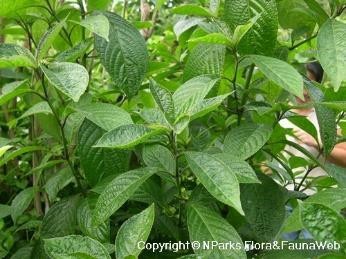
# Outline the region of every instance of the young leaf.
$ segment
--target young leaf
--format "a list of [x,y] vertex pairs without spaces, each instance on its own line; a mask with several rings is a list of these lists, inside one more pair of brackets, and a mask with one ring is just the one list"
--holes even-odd
[[13,200],[11,204],[11,216],[14,223],[16,223],[18,217],[23,214],[30,204],[34,196],[34,189],[31,187],[29,187],[20,192]]
[[158,85],[154,80],[150,80],[150,90],[156,102],[161,110],[162,111],[169,122],[174,122],[175,118],[175,114],[173,101],[171,93],[166,89]]
[[60,21],[62,22],[57,23],[44,34],[40,40],[38,44],[37,49],[36,56],[38,60],[40,60],[46,56],[48,51],[51,47],[54,41],[59,34],[65,24],[65,21]]
[[129,113],[123,109],[117,106],[111,104],[98,102],[96,103],[90,103],[83,105],[78,106],[74,109],[79,112],[83,115],[89,120],[96,124],[98,126],[107,131],[112,130],[120,126],[125,125],[132,124],[133,122]]
[[108,72],[119,88],[123,90],[125,94],[131,97],[135,95],[139,89],[142,81],[147,70],[148,62],[148,56],[145,41],[139,32],[129,23],[121,17],[113,13],[106,12],[102,13],[107,17],[110,26],[109,35],[109,41],[99,36],[95,35],[95,48],[99,53],[101,58],[101,62]]
[[122,174],[117,177],[109,183],[99,197],[96,204],[95,208],[93,212],[93,220],[95,225],[99,225],[112,215],[116,211],[125,203],[146,180],[156,172],[156,168],[141,168],[132,170]]
[[32,90],[28,87],[27,82],[27,80],[22,80],[24,81],[17,81],[10,83],[4,85],[1,90],[2,90],[2,94],[0,96],[0,105],[2,105],[11,100],[14,98],[26,93],[32,92]]
[[272,132],[272,128],[267,125],[244,124],[230,131],[225,138],[224,145],[224,152],[229,153],[235,157],[245,160],[253,155],[268,141],[270,137]]
[[97,15],[90,15],[86,17],[79,23],[82,26],[86,28],[90,31],[103,38],[108,41],[109,31],[109,27],[110,27],[108,19],[104,15],[100,14],[95,14]]
[[210,11],[200,6],[192,4],[186,4],[174,8],[171,13],[183,15],[188,15],[206,17],[212,17],[213,15]]
[[144,162],[147,166],[160,168],[161,169],[172,174],[175,174],[176,167],[176,163],[173,155],[170,150],[163,146],[161,145],[156,144],[152,145],[146,145],[144,146],[142,154]]
[[218,44],[198,44],[195,48],[194,47],[188,57],[186,64],[185,63],[183,78],[184,82],[194,77],[205,74],[209,74],[219,76],[223,74],[223,70],[225,60],[226,48],[225,46]]
[[42,65],[40,66],[45,75],[50,83],[60,91],[70,97],[74,102],[78,102],[80,96],[84,93],[87,88],[89,81],[89,75],[87,71],[84,67],[80,65],[75,63],[63,62],[55,62],[46,67]]
[[18,46],[14,44],[0,44],[0,68],[17,67],[31,67],[35,68],[37,65],[35,59],[28,49]]
[[206,241],[215,241],[222,243],[231,242],[235,244],[239,244],[237,247],[228,249],[219,249],[215,247],[211,250],[199,248],[201,249],[194,249],[195,253],[205,258],[236,258],[243,259],[247,258],[246,255],[241,238],[233,227],[228,222],[215,212],[203,206],[191,202],[187,208],[187,223],[191,242],[197,241],[201,244]]
[[118,232],[116,237],[115,244],[116,258],[120,259],[124,259],[130,257],[138,257],[141,251],[141,250],[138,246],[139,242],[146,242],[151,230],[152,226],[154,222],[155,213],[154,204],[153,204],[144,210],[140,213],[133,216],[123,223]]
[[221,33],[211,33],[204,36],[203,36],[196,38],[190,39],[188,42],[190,47],[192,47],[198,44],[199,43],[206,43],[219,44],[227,46],[232,46],[232,41],[228,37]]
[[190,168],[192,171],[207,190],[213,196],[220,201],[230,206],[235,208],[240,214],[244,215],[240,201],[240,196],[239,185],[236,177],[232,170],[224,163],[220,160],[215,157],[206,153],[198,152],[185,152],[185,156]]
[[164,130],[161,127],[157,128],[150,128],[146,126],[138,124],[130,124],[128,125],[123,125],[116,128],[106,133],[102,136],[94,147],[114,148],[121,149],[129,149],[139,144],[146,142],[149,138],[159,134]]
[[29,109],[22,114],[18,119],[19,120],[32,115],[40,113],[48,114],[52,114],[52,111],[49,105],[46,101],[42,101],[42,102],[37,103],[29,108]]
[[80,229],[83,234],[88,236],[103,243],[108,243],[110,238],[110,225],[109,221],[105,221],[105,222],[97,226],[94,226],[92,222],[92,208],[94,207],[96,200],[87,198],[82,201],[81,202],[77,209],[77,222]]
[[302,99],[304,99],[303,92],[303,78],[292,66],[285,62],[274,58],[256,55],[251,55],[250,58],[263,73],[267,78],[275,83],[280,86],[287,91],[297,96]]
[[342,22],[336,20],[330,19],[325,22],[321,28],[318,34],[317,39],[317,46],[318,58],[323,68],[329,77],[336,92],[339,89],[341,82],[346,79],[346,41],[344,40],[346,37],[346,24]]
[[200,104],[205,97],[212,88],[218,81],[219,79],[215,78],[215,76],[201,75],[202,76],[195,77],[186,82],[181,86],[177,89],[173,95],[173,99],[175,110],[176,118],[183,114],[189,115],[193,109]]
[[115,150],[100,148],[95,148],[93,147],[102,136],[106,132],[88,119],[85,119],[79,129],[78,134],[78,153],[80,157],[80,162],[86,178],[90,186],[94,186],[101,180],[111,175],[115,176],[127,171],[129,167],[130,157],[130,152],[126,150]]
[[211,98],[202,100],[192,111],[191,114],[191,120],[201,117],[209,113],[217,108],[230,94],[225,94],[223,95],[218,96]]
[[55,57],[55,61],[60,62],[74,62],[84,54],[90,46],[92,42],[91,40],[87,40],[83,41],[71,48],[62,52],[58,53],[59,54]]
[[191,17],[189,18],[180,20],[174,25],[173,30],[179,40],[179,37],[185,32],[191,28],[197,25],[202,21],[203,21],[203,18],[197,17]]
[[106,259],[112,259],[108,253],[107,249],[99,242],[89,237],[82,236],[76,235],[70,235],[68,236],[46,239],[44,241],[44,247],[47,254],[52,258],[71,258]]

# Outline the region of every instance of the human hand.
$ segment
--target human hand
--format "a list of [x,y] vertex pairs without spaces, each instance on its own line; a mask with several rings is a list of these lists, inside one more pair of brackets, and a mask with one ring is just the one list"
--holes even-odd
[[318,142],[309,134],[304,131],[299,129],[295,129],[294,131],[293,129],[293,133],[300,143],[302,143],[315,148],[318,149],[319,147]]

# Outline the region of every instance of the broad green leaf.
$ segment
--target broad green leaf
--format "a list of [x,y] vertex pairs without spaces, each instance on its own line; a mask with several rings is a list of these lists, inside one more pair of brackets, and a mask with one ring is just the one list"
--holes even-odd
[[335,20],[331,19],[326,21],[319,31],[317,38],[317,48],[318,58],[324,70],[330,79],[335,91],[339,89],[341,82],[346,79],[346,41],[344,40],[346,37],[346,24],[342,22]]
[[52,114],[52,111],[49,105],[46,101],[42,101],[42,102],[37,103],[32,106],[19,117],[18,119],[22,119],[29,116],[40,113],[48,114]]
[[182,85],[177,89],[173,95],[173,99],[175,110],[175,112],[177,119],[181,114],[190,115],[191,111],[202,102],[208,93],[218,81],[219,79],[215,78],[215,76],[202,75],[193,78],[189,80]]
[[191,120],[201,117],[209,113],[217,108],[230,94],[226,94],[218,96],[211,98],[205,99],[201,102],[192,110],[191,115]]
[[0,44],[0,68],[17,67],[31,67],[35,68],[37,65],[35,59],[28,49],[22,47],[14,44]]
[[256,19],[251,19],[254,21],[247,22],[249,23],[239,25],[235,28],[234,33],[232,39],[232,46],[235,47],[236,47],[249,30],[251,29],[257,19],[257,16]]
[[34,197],[34,191],[33,187],[30,187],[25,189],[16,195],[16,197],[12,200],[11,207],[11,216],[14,223],[16,223],[17,220],[19,216],[23,214],[24,212],[29,206],[31,202]]
[[89,40],[85,40],[87,41],[83,41],[73,47],[69,49],[59,53],[55,58],[55,61],[60,62],[74,62],[84,54],[90,46],[92,42]]
[[323,152],[325,156],[328,156],[333,149],[336,142],[337,129],[336,120],[336,112],[331,109],[320,104],[324,99],[324,93],[316,86],[312,82],[305,80],[304,82],[314,106],[318,122],[321,140],[323,145]]
[[11,206],[3,204],[0,204],[0,219],[7,217],[7,216],[11,215]]
[[106,186],[104,190],[99,197],[96,204],[95,208],[93,212],[93,222],[97,225],[101,224],[122,206],[149,177],[156,173],[156,168],[140,168],[133,170],[129,171],[118,176]]
[[212,155],[220,160],[222,160],[230,169],[236,176],[239,183],[260,183],[260,182],[257,177],[255,172],[252,168],[248,163],[232,156],[226,153],[219,153],[219,154]]
[[174,25],[173,30],[177,37],[178,38],[185,32],[191,28],[197,25],[202,21],[203,21],[203,18],[197,17],[188,17],[190,18],[180,20]]
[[96,124],[98,126],[107,131],[112,130],[120,126],[124,125],[133,124],[131,117],[129,113],[123,109],[117,106],[111,104],[98,102],[96,103],[90,103],[83,105],[78,106],[74,109],[79,112],[83,115],[89,120]]
[[146,165],[150,167],[156,167],[161,169],[172,174],[175,174],[176,166],[175,158],[174,157],[170,150],[163,146],[158,144],[154,144],[152,145],[145,145],[143,148],[142,154],[143,160]]
[[287,91],[303,99],[304,99],[303,92],[303,78],[292,66],[285,62],[274,58],[256,55],[251,55],[250,58],[252,62],[256,64],[258,67],[267,78],[275,83],[280,86]]
[[74,177],[70,169],[71,168],[63,168],[63,169],[57,172],[50,178],[49,178],[44,186],[44,188],[48,195],[50,201],[53,202],[55,199],[59,191],[73,181]]
[[[346,188],[329,188],[331,189],[326,189],[316,193],[304,201],[304,203],[316,203],[324,205],[338,212],[345,207],[346,201]],[[300,218],[300,209],[301,208],[297,207],[286,220],[284,225],[283,232],[291,232],[299,230],[303,228]]]
[[14,146],[11,145],[7,145],[0,147],[0,158],[10,149]]
[[78,132],[78,153],[80,157],[80,162],[86,178],[90,186],[94,186],[101,180],[111,175],[115,176],[127,171],[129,167],[130,157],[130,152],[126,150],[115,150],[100,148],[95,148],[93,147],[102,136],[105,132],[105,131],[92,122],[86,119],[82,124]]
[[141,251],[141,250],[138,246],[138,242],[145,242],[149,236],[152,226],[154,222],[155,213],[154,204],[153,204],[144,210],[140,213],[133,216],[123,223],[118,232],[116,237],[115,244],[116,258],[120,259],[124,259],[130,257],[138,257]]
[[328,207],[320,204],[310,203],[301,203],[300,213],[301,221],[306,230],[318,241],[326,241],[328,242],[341,241],[345,242],[346,234],[345,230],[346,228],[346,222],[341,215],[336,212]]
[[30,246],[27,246],[23,247],[17,250],[11,257],[11,259],[22,259],[31,258],[33,249],[34,248]]
[[22,80],[24,81],[17,81],[7,84],[5,84],[1,90],[0,101],[0,105],[2,105],[11,100],[21,95],[33,91],[28,87],[27,82],[27,80]]
[[[223,70],[225,60],[226,48],[225,46],[218,44],[198,44],[195,48],[194,47],[188,57],[187,61],[184,68],[183,80],[186,81],[194,77],[205,74],[210,74],[220,76],[223,74]],[[198,67],[198,69],[195,68]]]
[[25,146],[27,147],[22,147],[16,150],[11,152],[12,153],[6,153],[4,157],[0,160],[0,166],[2,166],[11,160],[21,155],[29,152],[40,151],[45,150],[45,147],[39,146]]
[[31,220],[29,221],[28,221],[16,229],[16,232],[23,230],[37,229],[41,226],[42,222],[41,220]]
[[12,1],[4,0],[0,2],[0,16],[3,17],[16,17],[28,8],[36,3],[37,4],[39,0],[14,0]]
[[229,132],[225,138],[224,145],[224,152],[229,153],[235,157],[245,160],[253,155],[268,141],[270,137],[272,132],[272,128],[267,125],[245,124],[233,129]]
[[109,27],[110,27],[108,19],[104,15],[100,14],[95,14],[97,15],[90,15],[86,17],[79,23],[82,26],[86,28],[90,31],[103,38],[108,41],[109,31]]
[[76,217],[77,207],[79,199],[79,196],[73,196],[75,197],[70,197],[66,199],[61,200],[53,205],[46,214],[43,219],[41,230],[41,238],[48,238],[59,237],[74,234],[76,230],[76,224],[77,226]]
[[227,46],[232,46],[232,42],[228,37],[221,33],[212,33],[205,36],[201,36],[201,37],[190,39],[188,42],[191,47],[196,45],[200,43],[219,44]]
[[326,107],[340,111],[346,111],[346,101],[335,101],[333,102],[321,102],[320,104]]
[[174,122],[175,116],[174,104],[173,103],[172,94],[166,89],[157,84],[154,80],[150,80],[150,90],[157,104],[169,122]]
[[129,149],[134,147],[139,144],[144,143],[151,137],[159,134],[163,131],[163,127],[154,128],[150,128],[146,126],[138,124],[131,124],[127,125],[123,125],[116,128],[104,134],[98,141],[94,147],[112,148],[123,149]]
[[209,250],[207,249],[202,249],[202,245],[199,249],[194,249],[195,253],[205,258],[236,258],[243,259],[247,258],[244,249],[243,243],[240,237],[235,229],[223,218],[215,212],[203,206],[194,203],[190,203],[187,209],[187,223],[191,242],[197,241],[201,244],[206,241],[216,241],[220,243],[226,243],[231,242],[238,245],[233,249],[220,249],[219,247],[215,247]]
[[89,75],[87,71],[84,67],[80,65],[75,63],[63,62],[56,62],[51,64],[47,67],[42,65],[40,66],[46,77],[50,83],[60,91],[70,97],[74,102],[78,102],[79,99],[84,92],[87,88],[89,81]]
[[231,169],[221,160],[206,153],[198,152],[185,152],[185,156],[189,166],[192,171],[207,190],[213,196],[220,201],[230,206],[235,208],[240,214],[244,215],[240,201],[240,197],[239,184],[237,179],[235,175]]
[[61,259],[65,258],[74,259],[111,259],[106,248],[99,242],[89,237],[82,236],[76,235],[72,235],[68,236],[46,239],[44,241],[44,247],[47,254],[53,259]]
[[202,7],[198,5],[190,4],[186,4],[174,8],[172,11],[172,13],[176,14],[185,15],[197,16],[206,17],[212,17],[213,15],[209,10]]
[[90,237],[103,243],[108,243],[110,240],[110,222],[106,221],[97,226],[94,226],[92,222],[92,210],[94,207],[96,200],[94,199],[87,198],[82,201],[81,202],[77,209],[77,222],[80,229],[83,234]]
[[312,136],[317,142],[318,140],[318,136],[317,131],[313,123],[305,116],[292,116],[287,118],[288,120]]
[[304,1],[307,5],[312,13],[314,14],[316,22],[317,22],[320,27],[321,27],[326,20],[328,20],[329,16],[328,15],[318,2],[314,0],[304,0]]
[[287,196],[286,193],[282,187],[269,177],[263,174],[257,174],[261,182],[260,184],[245,184],[241,185],[241,200],[246,220],[249,224],[249,226],[253,233],[255,240],[262,242],[269,242],[274,240],[282,225],[285,219],[285,204],[287,200]]
[[338,182],[338,186],[346,188],[346,169],[345,167],[341,167],[332,163],[328,162],[326,162],[324,168],[328,175],[332,177]]
[[52,46],[56,38],[57,37],[64,26],[65,25],[65,21],[60,21],[62,22],[57,23],[47,31],[45,33],[40,40],[38,44],[37,49],[36,56],[38,60],[40,60],[46,56],[49,50]]
[[135,95],[139,89],[142,81],[147,70],[148,62],[148,56],[145,41],[139,32],[129,23],[121,17],[115,14],[106,11],[104,14],[108,19],[110,25],[109,36],[109,42],[103,38],[96,35],[95,38],[95,48],[98,52],[100,54],[101,62],[115,82],[116,86],[120,88],[127,96],[131,97]]
[[273,54],[277,42],[278,16],[277,9],[275,0],[225,0],[224,14],[223,18],[234,32],[237,26],[246,24],[252,18],[258,16],[257,20],[242,39],[239,45],[239,49],[242,54],[251,54],[264,55],[268,56]]

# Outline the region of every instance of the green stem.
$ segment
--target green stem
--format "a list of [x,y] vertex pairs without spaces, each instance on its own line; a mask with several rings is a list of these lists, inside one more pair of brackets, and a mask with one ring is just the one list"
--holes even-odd
[[233,92],[234,92],[233,96],[235,100],[236,110],[236,112],[238,116],[237,124],[240,125],[240,119],[241,119],[240,115],[239,104],[239,100],[237,92],[237,88],[236,84],[238,71],[239,65],[239,61],[236,53],[234,51],[233,55],[235,60],[235,68],[234,75],[231,81],[232,83]]
[[177,137],[175,133],[172,131],[171,136],[171,143],[174,157],[176,162],[175,177],[176,182],[178,190],[179,209],[179,226],[183,225],[182,224],[182,198],[181,185],[181,181],[179,173],[178,160],[179,156],[178,151],[176,140]]
[[310,41],[316,37],[317,37],[317,33],[312,36],[296,44],[291,46],[289,49],[289,50],[293,50],[302,45]]

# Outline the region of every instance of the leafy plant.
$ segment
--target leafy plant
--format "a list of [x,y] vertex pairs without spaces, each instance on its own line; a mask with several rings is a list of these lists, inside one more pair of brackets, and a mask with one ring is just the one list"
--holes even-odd
[[[336,145],[345,141],[346,82],[346,40],[345,0],[247,0],[139,1],[125,1],[3,0],[0,5],[0,103],[2,107],[0,135],[0,258],[213,258],[344,258],[346,252],[345,235],[346,181],[345,168],[327,161]],[[298,252],[294,250],[247,249],[246,241],[269,242],[285,240],[294,243],[310,243],[310,239],[340,243],[340,250],[318,250]],[[167,248],[159,252],[137,244],[154,243],[182,243],[195,242],[235,243],[240,247],[206,249],[190,246],[176,250]],[[292,140],[293,132],[280,124],[286,119],[312,136],[317,145],[317,156],[308,149]],[[312,82],[305,77],[304,64],[316,58],[326,72],[321,83]],[[294,111],[314,107],[318,126]],[[316,166],[327,172],[317,177],[309,177]],[[302,105],[296,98],[304,99],[309,94],[310,100]],[[287,147],[301,153],[301,157],[288,152]]]

